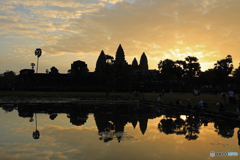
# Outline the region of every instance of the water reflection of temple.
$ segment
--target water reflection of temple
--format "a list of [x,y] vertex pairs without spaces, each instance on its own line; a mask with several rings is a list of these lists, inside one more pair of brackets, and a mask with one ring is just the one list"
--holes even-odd
[[124,127],[125,127],[127,123],[132,123],[134,130],[138,122],[139,122],[139,126],[142,134],[144,135],[145,131],[146,133],[148,118],[140,117],[134,117],[134,114],[132,117],[123,115],[113,114],[94,113],[94,116],[97,128],[98,128],[98,133],[101,137],[100,136],[100,140],[104,140],[102,141],[107,142],[114,139],[115,138],[120,142],[123,136],[124,132]]
[[[98,131],[100,141],[107,142],[114,140],[121,142],[124,138],[125,134],[124,130],[127,124],[131,123],[134,129],[139,125],[140,131],[143,135],[146,133],[149,119],[151,119],[162,116],[162,118],[157,126],[160,132],[167,134],[184,135],[186,139],[191,140],[198,140],[201,126],[206,126],[210,123],[214,123],[215,132],[219,135],[225,138],[230,138],[234,136],[234,128],[240,128],[240,124],[236,121],[229,119],[228,120],[214,117],[207,117],[200,114],[194,113],[186,113],[184,117],[180,115],[184,114],[178,111],[174,111],[162,110],[158,108],[150,107],[147,105],[115,105],[93,105],[63,104],[48,104],[40,105],[42,104],[28,105],[19,104],[17,105],[13,105],[3,106],[2,109],[6,112],[11,112],[16,109],[18,112],[19,117],[28,118],[31,122],[35,119],[37,114],[48,114],[50,119],[53,120],[57,118],[58,114],[65,113],[69,119],[70,123],[77,126],[81,126],[85,124],[88,118],[88,114],[93,113],[95,121]],[[235,133],[238,138],[238,144],[240,145],[240,130],[236,133]]]

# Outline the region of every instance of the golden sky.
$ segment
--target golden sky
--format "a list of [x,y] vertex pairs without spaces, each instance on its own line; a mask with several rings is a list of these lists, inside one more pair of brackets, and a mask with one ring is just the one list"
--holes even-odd
[[30,63],[37,63],[37,58],[34,53],[36,48],[41,48],[43,52],[39,62],[39,72],[44,72],[54,66],[59,69],[59,73],[66,73],[70,67],[72,62],[76,60],[81,60],[86,62],[90,71],[94,71],[97,59],[102,49],[107,54],[115,56],[118,45],[122,44],[127,62],[131,64],[134,57],[139,61],[141,55],[144,51],[147,56],[150,69],[157,69],[158,62],[167,58],[174,60],[182,60],[189,55],[196,56],[201,64],[202,70],[213,68],[216,61],[224,58],[228,55],[232,55],[235,69],[237,68],[240,61],[239,50],[240,52],[240,1],[238,0],[132,0],[25,0],[0,0],[0,73],[10,70],[14,71],[18,74],[21,69],[31,68]]

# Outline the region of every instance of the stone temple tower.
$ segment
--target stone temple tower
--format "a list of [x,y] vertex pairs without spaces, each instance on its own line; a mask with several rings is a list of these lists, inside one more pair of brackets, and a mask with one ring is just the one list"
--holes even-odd
[[147,58],[144,52],[143,53],[142,55],[141,55],[139,67],[141,70],[148,70],[148,63]]
[[136,59],[135,57],[132,63],[133,68],[134,67],[138,67],[138,63]]
[[116,55],[115,62],[118,66],[118,64],[123,64],[125,61],[125,55],[122,47],[121,44],[120,44],[117,50]]
[[117,50],[116,55],[115,61],[114,64],[115,68],[115,72],[117,73],[119,77],[124,77],[125,73],[126,73],[126,69],[128,65],[125,59],[125,55],[122,47],[121,44],[120,44]]
[[100,54],[96,63],[95,73],[96,72],[105,72],[106,68],[105,69],[106,65],[106,59],[104,51],[102,50]]

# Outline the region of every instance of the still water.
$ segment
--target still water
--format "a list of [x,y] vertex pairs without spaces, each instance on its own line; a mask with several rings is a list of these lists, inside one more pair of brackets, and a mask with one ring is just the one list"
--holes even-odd
[[210,156],[210,151],[221,152],[236,152],[240,153],[239,139],[238,135],[240,131],[238,127],[228,122],[221,121],[187,115],[167,115],[159,110],[146,111],[142,112],[138,109],[126,112],[117,108],[110,110],[93,106],[88,110],[78,109],[69,107],[65,110],[55,106],[51,108],[47,107],[31,106],[6,106],[0,108],[0,124],[1,130],[0,135],[0,159],[6,160],[11,159],[19,159],[28,160],[37,159],[41,160],[46,159],[70,159],[93,160],[103,159],[106,160],[128,160],[132,159],[143,160],[151,160],[160,159],[164,160],[209,159],[239,159],[239,156],[230,157]]

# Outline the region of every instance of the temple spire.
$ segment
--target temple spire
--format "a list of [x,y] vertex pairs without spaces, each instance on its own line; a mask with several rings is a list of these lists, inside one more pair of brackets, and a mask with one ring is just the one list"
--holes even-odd
[[96,72],[101,71],[105,71],[106,63],[106,59],[104,51],[102,50],[100,54],[96,63],[95,73]]
[[116,55],[115,61],[116,60],[115,62],[118,63],[123,63],[125,60],[125,55],[122,47],[121,44],[120,44],[117,50]]
[[132,66],[135,67],[139,66],[138,65],[138,63],[135,57],[132,63]]
[[140,63],[139,66],[141,70],[148,70],[148,63],[147,58],[144,52],[143,53],[140,59]]

